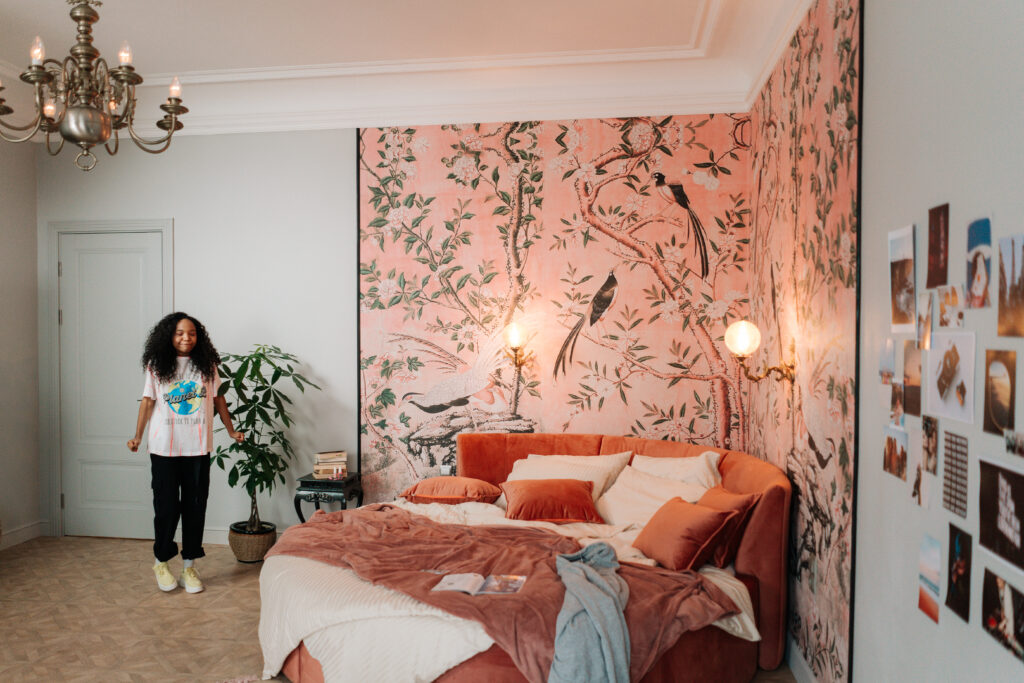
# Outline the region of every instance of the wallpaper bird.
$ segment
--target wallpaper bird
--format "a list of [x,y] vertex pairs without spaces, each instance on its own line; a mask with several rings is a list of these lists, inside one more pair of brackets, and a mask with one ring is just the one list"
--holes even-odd
[[659,193],[666,201],[679,206],[687,211],[696,249],[699,255],[701,268],[700,275],[702,279],[706,279],[709,271],[709,265],[705,231],[699,218],[693,209],[681,183],[668,184],[663,173],[655,172],[652,176],[655,181],[655,185]]
[[[553,374],[553,378],[556,378],[560,367],[564,376],[568,364],[572,363],[576,342],[585,322],[592,326],[601,319],[611,306],[616,296],[618,288],[618,282],[614,275],[614,271],[610,271],[604,283],[592,298],[586,312],[568,334],[556,358]],[[568,359],[566,356],[568,350]]]
[[[494,395],[495,383],[492,375],[504,358],[503,351],[503,340],[500,334],[490,337],[481,345],[480,352],[472,365],[467,365],[464,361],[434,344],[408,335],[396,334],[393,338],[414,341],[433,357],[435,362],[442,365],[452,374],[430,388],[425,392],[408,392],[401,398],[426,413],[435,414],[444,412],[454,407],[468,406],[471,398],[476,398],[487,404],[494,404]],[[467,366],[465,370],[458,371],[463,365]],[[411,400],[415,395],[418,400]]]

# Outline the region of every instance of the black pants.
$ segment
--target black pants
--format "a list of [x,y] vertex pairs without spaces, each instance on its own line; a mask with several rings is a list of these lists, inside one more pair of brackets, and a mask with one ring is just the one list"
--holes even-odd
[[211,459],[210,455],[169,457],[150,454],[153,492],[155,541],[153,546],[155,558],[163,563],[178,555],[178,548],[174,536],[180,517],[182,524],[182,558],[188,560],[205,556],[202,544],[209,487]]

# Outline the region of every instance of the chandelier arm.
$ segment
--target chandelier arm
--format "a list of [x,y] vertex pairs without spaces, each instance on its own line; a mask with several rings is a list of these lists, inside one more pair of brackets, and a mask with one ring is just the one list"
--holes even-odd
[[50,131],[46,131],[45,141],[46,151],[52,156],[57,156],[61,151],[64,145],[65,141],[63,137],[60,138],[60,141],[56,149],[52,149],[50,143]]
[[[163,138],[149,139],[140,136],[134,131],[133,120],[132,116],[128,121],[127,129],[132,140],[141,150],[154,154],[158,154],[167,149],[170,143],[174,130],[173,124],[171,128]],[[159,149],[151,149],[150,147],[156,147],[160,145],[164,145]],[[175,119],[172,115],[172,125]]]
[[118,130],[114,128],[113,133],[114,145],[113,149],[111,149],[109,141],[104,144],[106,150],[110,156],[114,156],[118,152],[119,146],[119,139]]
[[6,135],[1,127],[0,130],[0,138],[7,142],[16,143],[25,142],[31,139],[40,129],[43,120],[42,113],[38,114],[34,123],[27,126],[19,127],[8,126],[8,123],[3,126],[16,130],[32,130],[23,137],[18,138]]

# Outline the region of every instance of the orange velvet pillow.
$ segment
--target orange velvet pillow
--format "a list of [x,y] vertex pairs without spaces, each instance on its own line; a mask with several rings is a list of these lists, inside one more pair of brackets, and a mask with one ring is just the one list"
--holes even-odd
[[592,498],[593,482],[573,479],[508,480],[500,485],[507,499],[506,518],[513,519],[559,523],[586,522],[605,523],[596,510]]
[[466,502],[474,502],[493,503],[501,494],[501,490],[496,486],[482,480],[465,477],[451,476],[439,476],[423,480],[406,489],[399,495],[410,502],[423,504],[429,503],[456,504]]
[[675,570],[698,568],[706,563],[723,537],[723,532],[737,513],[733,511],[722,511],[690,503],[677,496],[665,503],[647,523],[633,544],[648,557],[655,560],[664,567]]
[[724,511],[733,511],[738,514],[730,521],[727,529],[723,531],[723,538],[715,550],[713,558],[714,564],[719,567],[725,567],[733,562],[742,539],[744,530],[754,508],[761,494],[743,494],[733,493],[720,486],[709,489],[698,501],[698,505]]

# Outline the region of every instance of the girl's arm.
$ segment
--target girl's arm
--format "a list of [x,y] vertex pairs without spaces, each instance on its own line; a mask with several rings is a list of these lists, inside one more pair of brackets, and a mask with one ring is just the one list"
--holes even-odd
[[232,422],[224,396],[218,396],[214,398],[214,407],[221,420],[228,432],[230,438],[241,444],[244,439],[244,434],[234,430]]
[[127,442],[128,449],[132,452],[137,452],[144,432],[152,414],[155,404],[154,399],[143,397],[140,404],[135,437],[131,439]]

